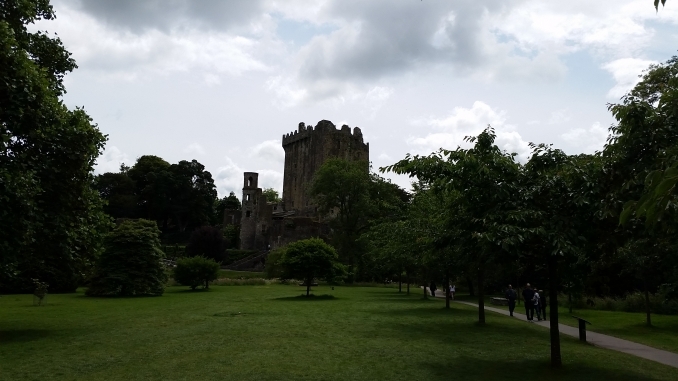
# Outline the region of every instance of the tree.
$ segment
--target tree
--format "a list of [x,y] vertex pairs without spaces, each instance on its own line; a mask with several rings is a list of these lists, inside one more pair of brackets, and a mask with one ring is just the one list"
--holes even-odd
[[219,262],[223,262],[227,259],[225,254],[226,244],[221,230],[217,228],[209,226],[203,226],[193,231],[190,237],[186,248],[188,255],[193,257],[202,256]]
[[658,0],[654,0],[654,6],[657,12],[658,10],[658,6],[660,2],[661,1],[662,6],[664,7],[666,2],[666,0]]
[[241,204],[235,193],[231,191],[229,195],[217,200],[216,201],[214,206],[215,208],[215,219],[214,224],[224,223],[224,211],[229,210],[241,210]]
[[284,278],[302,279],[307,287],[306,292],[306,296],[310,296],[310,290],[314,279],[323,279],[331,282],[345,273],[345,269],[338,260],[338,256],[335,249],[317,237],[309,239],[297,241],[287,246],[283,255],[281,262]]
[[213,212],[214,208],[214,204],[217,198],[217,193],[211,173],[205,170],[205,167],[196,160],[188,161],[183,160],[170,166],[169,171],[172,175],[172,187],[170,209],[175,222],[180,232],[184,232],[187,228],[201,226],[214,220]]
[[184,258],[178,260],[176,266],[173,271],[174,280],[180,284],[188,286],[193,290],[202,285],[204,289],[209,289],[209,282],[216,280],[218,278],[220,267],[218,263],[212,259],[199,256],[196,257]]
[[108,202],[104,207],[104,212],[114,218],[134,218],[138,217],[137,204],[138,197],[135,193],[135,188],[134,181],[124,172],[118,173],[106,173],[96,176],[94,183],[94,187],[102,198]]
[[41,19],[51,20],[56,16],[48,0],[4,1],[0,5],[0,117],[0,225],[0,289],[7,292],[25,292],[31,290],[34,277],[48,283],[52,292],[74,292],[96,256],[100,253],[102,237],[110,222],[102,212],[103,203],[92,187],[94,162],[103,149],[106,139],[83,109],[69,110],[59,98],[64,94],[63,77],[77,66],[59,39],[42,32],[28,32],[27,25]]
[[393,165],[381,169],[401,174],[408,174],[431,187],[445,190],[451,194],[461,195],[448,205],[453,209],[447,215],[462,215],[466,221],[454,228],[462,230],[456,237],[461,245],[466,247],[464,260],[465,266],[474,269],[478,285],[479,323],[485,324],[484,297],[484,286],[487,267],[497,261],[505,261],[510,258],[508,250],[525,239],[519,223],[522,219],[518,181],[521,167],[514,161],[514,156],[499,149],[494,143],[496,135],[489,125],[478,137],[466,137],[466,141],[474,144],[473,148],[467,149],[458,148],[452,151],[442,149],[437,153],[424,157],[407,155],[406,158]]
[[277,203],[282,201],[283,200],[279,197],[279,193],[273,188],[267,188],[263,189],[262,194],[266,197],[266,201],[269,202],[273,202]]
[[140,219],[138,220],[126,220],[117,225],[105,240],[105,249],[96,264],[94,274],[86,294],[90,296],[159,296],[163,294],[165,283],[167,279],[162,262],[165,256],[160,248],[159,231],[154,221]]
[[368,163],[335,159],[330,159],[323,164],[316,174],[310,188],[310,192],[318,208],[319,214],[330,217],[330,224],[335,230],[332,239],[342,259],[348,263],[349,281],[353,280],[356,262],[356,254],[362,251],[358,246],[358,239],[361,233],[366,230],[370,207],[369,194],[369,180]]

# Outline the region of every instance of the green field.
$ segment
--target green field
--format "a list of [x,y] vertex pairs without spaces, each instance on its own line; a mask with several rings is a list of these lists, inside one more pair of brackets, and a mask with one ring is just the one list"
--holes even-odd
[[242,279],[260,279],[265,278],[265,274],[262,272],[240,271],[230,270],[225,270],[223,269],[219,271],[219,278]]
[[[637,313],[609,311],[585,309],[581,310],[573,309],[572,315],[566,307],[559,307],[559,323],[575,327],[579,322],[570,316],[577,316],[587,320],[593,324],[586,326],[588,330],[644,344],[653,347],[678,353],[678,315],[662,315],[652,314],[653,327],[645,326],[645,313]],[[471,297],[467,295],[460,295],[457,299],[477,303],[477,297]],[[508,306],[499,306],[490,304],[490,297],[487,297],[486,306],[508,310]],[[525,314],[524,305],[516,305],[516,312]]]
[[322,296],[308,299],[298,297],[302,291],[298,286],[271,285],[237,287],[215,286],[206,292],[191,292],[182,287],[170,287],[163,297],[106,299],[84,297],[83,293],[64,295],[49,295],[47,307],[32,307],[32,295],[6,295],[0,298],[0,380],[422,380],[678,380],[678,369],[608,350],[597,348],[566,337],[562,339],[564,368],[556,372],[549,368],[548,330],[495,314],[488,314],[486,326],[476,325],[477,311],[473,308],[454,303],[452,310],[445,310],[440,300],[422,300],[420,292],[407,296],[389,288],[319,287],[314,293]]

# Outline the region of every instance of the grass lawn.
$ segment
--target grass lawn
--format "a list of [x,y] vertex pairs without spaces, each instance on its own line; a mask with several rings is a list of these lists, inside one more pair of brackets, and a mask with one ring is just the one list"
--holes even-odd
[[221,269],[219,272],[219,278],[242,279],[250,279],[257,278],[255,279],[265,278],[265,274],[262,272],[239,271],[231,270],[227,270]]
[[82,293],[63,295],[48,295],[46,307],[32,307],[32,295],[7,295],[0,297],[0,380],[371,380],[678,380],[678,369],[608,350],[597,348],[566,337],[562,338],[564,368],[553,372],[549,367],[549,343],[547,330],[494,314],[488,314],[486,326],[476,325],[477,312],[474,308],[454,303],[452,310],[445,310],[439,300],[422,300],[419,291],[409,296],[388,288],[337,287],[333,290],[326,286],[318,287],[314,293],[331,297],[300,298],[303,289],[297,286],[271,285],[267,286],[213,287],[207,292],[191,292],[182,287],[170,287],[163,297],[106,299],[85,297]]
[[[659,315],[655,314],[651,315],[653,327],[645,326],[645,313],[634,313],[583,309],[581,310],[574,309],[571,315],[568,308],[559,307],[559,323],[567,325],[577,327],[579,322],[570,316],[577,316],[587,320],[593,324],[586,326],[588,330],[640,343],[657,348],[678,353],[678,315]],[[457,299],[477,303],[477,297],[471,297],[467,295],[458,295]],[[487,296],[486,306],[508,310],[507,306],[492,305]],[[516,307],[516,312],[526,314],[523,303]]]

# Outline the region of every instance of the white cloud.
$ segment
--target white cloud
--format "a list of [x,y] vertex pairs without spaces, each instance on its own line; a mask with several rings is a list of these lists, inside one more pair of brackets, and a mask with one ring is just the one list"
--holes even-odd
[[604,69],[611,73],[617,84],[607,92],[607,97],[618,99],[634,87],[640,80],[639,75],[652,64],[656,61],[631,58],[623,58],[609,62],[603,66]]
[[529,145],[515,129],[512,125],[506,123],[506,111],[496,111],[482,101],[476,101],[471,108],[455,107],[449,116],[442,118],[430,118],[426,120],[413,121],[414,126],[424,124],[440,132],[430,133],[423,137],[410,137],[407,142],[417,150],[413,153],[422,154],[428,154],[441,148],[454,149],[459,146],[470,147],[469,143],[463,141],[466,136],[475,136],[479,134],[489,125],[494,128],[497,136],[495,143],[502,149],[512,153],[517,153],[519,161],[526,161],[530,154]]
[[232,160],[230,157],[225,157],[225,163],[218,168],[214,177],[218,192],[222,196],[227,195],[232,191],[241,198],[244,179],[243,175],[245,171],[259,173],[258,186],[261,188],[273,188],[277,190],[282,197],[283,174],[282,172],[270,169],[259,169],[253,170],[249,168],[245,169]]
[[588,153],[590,154],[602,150],[606,142],[608,135],[608,130],[602,126],[597,122],[587,129],[579,128],[572,129],[560,135],[560,138],[568,143],[578,152]]
[[128,155],[115,146],[107,146],[104,151],[102,155],[97,158],[94,170],[95,173],[100,174],[108,172],[119,172],[121,164],[131,165],[135,162],[130,159]]
[[281,144],[281,141],[277,140],[268,140],[259,144],[252,148],[252,155],[256,157],[273,163],[280,164],[284,162],[285,154]]
[[555,125],[562,124],[567,122],[571,120],[571,116],[568,110],[566,109],[561,109],[563,110],[559,110],[552,112],[548,122],[548,124]]
[[187,146],[183,151],[184,153],[201,155],[205,155],[205,151],[203,147],[199,144],[195,142]]

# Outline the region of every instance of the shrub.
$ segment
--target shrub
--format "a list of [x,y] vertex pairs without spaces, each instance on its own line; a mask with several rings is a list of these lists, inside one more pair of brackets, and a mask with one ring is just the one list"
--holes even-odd
[[138,220],[126,220],[117,225],[112,232],[107,235],[104,242],[104,251],[96,264],[94,274],[86,294],[90,296],[127,296],[144,295],[157,296],[162,295],[167,278],[162,261],[164,254],[160,248],[159,231],[154,221],[140,219]]
[[178,260],[175,268],[174,269],[174,280],[182,285],[189,286],[192,290],[201,285],[206,289],[209,288],[209,282],[216,280],[219,275],[219,271],[220,267],[218,263],[212,259],[198,256]]
[[343,265],[339,263],[338,256],[334,248],[318,238],[310,238],[312,239],[301,240],[288,245],[280,263],[283,269],[283,278],[291,278],[302,279],[307,288],[306,293],[308,297],[310,293],[310,289],[314,279],[323,279],[328,281],[332,281],[336,278],[345,274],[345,269]]
[[267,257],[264,270],[266,278],[269,279],[278,278],[282,276],[283,272],[281,261],[285,253],[285,248],[279,248],[270,252]]
[[189,257],[201,256],[213,259],[218,262],[222,262],[226,260],[226,242],[220,229],[209,226],[202,226],[194,231],[189,238],[189,242],[186,248]]

